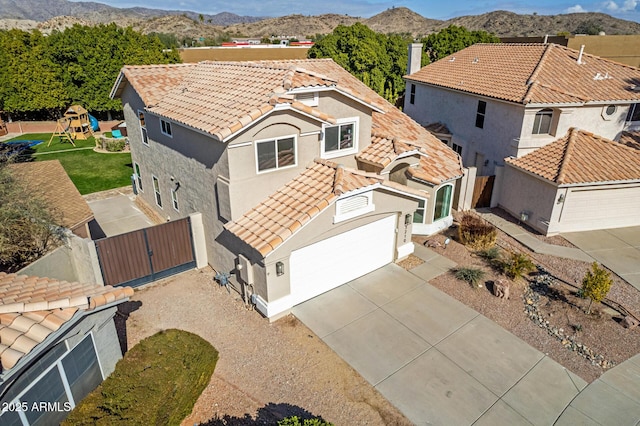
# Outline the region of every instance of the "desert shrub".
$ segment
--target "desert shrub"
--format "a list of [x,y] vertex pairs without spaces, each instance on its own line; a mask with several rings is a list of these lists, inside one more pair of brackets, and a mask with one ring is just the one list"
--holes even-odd
[[460,242],[474,250],[485,250],[489,249],[495,245],[497,238],[497,232],[496,228],[479,217],[468,213],[463,215],[458,228],[458,235]]
[[590,299],[589,305],[587,309],[587,313],[590,313],[593,302],[599,303],[605,298],[609,291],[613,282],[610,273],[603,268],[599,267],[595,261],[592,265],[591,270],[587,271],[582,281],[581,295]]
[[500,250],[496,245],[492,247],[484,250],[480,250],[478,253],[479,256],[486,260],[490,262],[497,260],[500,256]]
[[123,151],[125,147],[126,141],[123,137],[118,139],[106,139],[104,146],[105,149],[110,152],[118,152]]
[[326,422],[319,418],[307,419],[301,420],[296,416],[292,416],[282,420],[277,423],[278,426],[334,426],[330,423]]
[[481,269],[469,267],[462,267],[456,269],[454,273],[456,278],[460,280],[468,282],[474,288],[478,287],[479,282],[484,278],[486,272]]
[[514,280],[525,277],[523,276],[535,270],[536,266],[531,260],[529,256],[523,253],[512,252],[506,259],[502,261],[502,268],[505,275]]
[[178,425],[191,411],[197,399],[209,382],[218,358],[218,352],[206,341],[197,335],[180,330],[173,329],[160,332],[143,340],[131,349],[116,366],[115,370],[104,382],[77,405],[64,422],[65,425],[125,424],[140,425]]

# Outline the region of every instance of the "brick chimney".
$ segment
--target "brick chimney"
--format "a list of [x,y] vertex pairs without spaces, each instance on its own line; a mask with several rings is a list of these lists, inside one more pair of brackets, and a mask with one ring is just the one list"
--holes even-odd
[[423,43],[411,43],[409,46],[407,74],[412,74],[420,70],[421,66],[421,60]]

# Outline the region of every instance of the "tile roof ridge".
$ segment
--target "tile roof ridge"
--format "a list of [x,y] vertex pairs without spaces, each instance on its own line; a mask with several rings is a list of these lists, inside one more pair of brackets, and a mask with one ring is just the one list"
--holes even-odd
[[525,84],[529,86],[525,94],[522,99],[522,103],[525,104],[529,103],[531,99],[533,89],[538,82],[537,77],[541,70],[544,64],[546,57],[550,55],[549,51],[550,52],[554,44],[549,44],[545,49],[538,62],[536,66],[529,77],[529,78]]
[[585,101],[590,100],[586,97],[579,95],[576,94],[566,90],[561,89],[557,87],[542,83],[536,81],[534,84],[537,84],[537,86],[554,91],[558,93],[564,94]]
[[571,127],[568,131],[567,135],[565,137],[567,141],[565,146],[563,158],[558,170],[558,173],[556,179],[556,183],[560,184],[564,183],[566,176],[566,170],[574,149],[575,140],[580,130],[575,127]]

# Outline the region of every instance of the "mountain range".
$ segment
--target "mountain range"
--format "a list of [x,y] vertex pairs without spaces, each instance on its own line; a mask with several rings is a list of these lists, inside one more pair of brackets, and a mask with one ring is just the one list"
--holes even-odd
[[65,0],[0,0],[0,29],[17,28],[27,30],[38,28],[45,33],[55,29],[62,29],[75,23],[87,25],[115,22],[122,26],[131,26],[141,32],[172,33],[179,37],[214,37],[226,32],[238,36],[252,37],[275,36],[294,36],[299,38],[329,33],[339,24],[348,25],[360,22],[379,32],[388,33],[410,33],[415,37],[438,31],[450,25],[464,26],[470,30],[483,30],[502,37],[554,35],[560,33],[576,33],[588,26],[610,34],[640,34],[640,24],[599,13],[583,13],[548,15],[523,15],[505,11],[496,11],[479,15],[462,16],[444,21],[426,18],[404,7],[390,8],[370,18],[353,17],[339,14],[327,14],[314,16],[294,15],[272,18],[241,16],[227,12],[214,15],[201,14],[191,11],[166,10],[143,8],[118,8],[95,2],[72,2]]

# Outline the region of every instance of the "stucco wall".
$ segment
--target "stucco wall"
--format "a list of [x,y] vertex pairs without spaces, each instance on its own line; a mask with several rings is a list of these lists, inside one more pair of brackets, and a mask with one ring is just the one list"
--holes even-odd
[[554,205],[556,201],[557,187],[510,166],[506,165],[503,173],[500,197],[497,204],[519,219],[522,212],[527,212],[528,216],[527,224],[545,235],[549,226],[546,224],[554,220],[553,213]]
[[[405,100],[405,107],[404,112],[422,125],[438,122],[444,123],[452,133],[452,142],[462,147],[462,156],[464,167],[476,166],[476,152],[483,156],[482,166],[478,168],[478,175],[491,175],[495,166],[503,164],[503,158],[516,154],[516,146],[515,142],[521,133],[524,111],[523,107],[517,105],[421,84],[416,82],[415,104],[410,104],[407,96]],[[482,129],[475,127],[477,109],[479,99],[487,102],[484,124]],[[484,164],[485,160],[489,161],[485,168]]]

